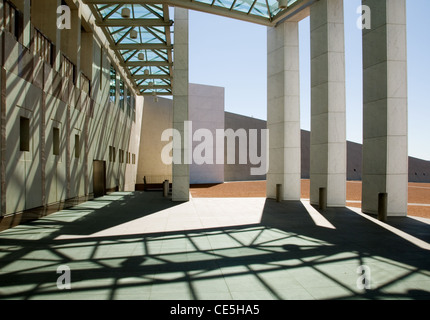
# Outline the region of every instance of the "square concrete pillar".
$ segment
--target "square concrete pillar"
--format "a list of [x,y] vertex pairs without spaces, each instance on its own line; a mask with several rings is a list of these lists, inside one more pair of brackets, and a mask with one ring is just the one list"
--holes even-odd
[[[3,53],[4,49],[1,47],[0,60],[0,121],[0,217],[5,216],[7,208],[6,207],[6,115],[7,111],[6,106],[6,70],[3,64]],[[2,1],[0,4],[0,14],[2,14],[4,9]],[[4,36],[3,31],[0,31],[0,39],[3,43],[2,37]]]
[[[60,6],[62,5],[62,0],[43,0],[45,1],[40,1],[35,5],[31,5],[31,23],[37,28],[43,32],[50,40],[54,42],[55,46],[54,63],[54,70],[60,73],[61,67],[61,45],[62,31],[57,26],[57,20],[58,16],[56,10]],[[64,41],[67,42],[67,37]],[[76,46],[74,48],[76,51]],[[80,31],[80,24],[79,29]]]
[[174,53],[173,88],[173,128],[179,131],[181,138],[179,142],[174,136],[173,145],[173,159],[182,159],[181,163],[173,163],[172,168],[172,201],[189,201],[190,169],[190,165],[192,158],[190,157],[191,145],[187,123],[189,116],[189,55],[188,40],[189,42],[188,10],[175,7],[174,12],[174,30],[175,34]]
[[311,5],[310,14],[311,48],[311,127],[310,166],[310,203],[316,206],[319,202],[319,188],[325,188],[327,196],[327,207],[344,207],[346,203],[346,126],[345,69],[344,24],[343,0],[321,0]]
[[388,193],[388,199],[387,216],[407,216],[408,188],[408,123],[407,90],[407,56],[406,33],[406,0],[366,0],[361,2],[370,8],[371,16],[371,29],[363,29],[363,148],[363,174],[362,207],[363,213],[376,214],[378,210],[378,193]]
[[31,1],[29,0],[24,0],[23,2],[24,6],[23,17],[24,28],[23,33],[23,44],[28,48],[30,48],[31,44]]
[[298,22],[286,22],[274,28],[268,28],[268,86],[267,127],[269,131],[269,144],[268,148],[269,162],[269,170],[267,174],[267,198],[276,198],[276,184],[282,184],[281,200],[300,200],[301,190],[301,140],[300,117],[300,85],[299,62],[299,41]]

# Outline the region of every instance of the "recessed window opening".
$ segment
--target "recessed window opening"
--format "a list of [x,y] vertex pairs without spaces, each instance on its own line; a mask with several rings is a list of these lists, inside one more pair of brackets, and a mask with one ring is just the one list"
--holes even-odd
[[60,155],[60,129],[58,128],[53,128],[53,155],[57,155],[56,156]]
[[30,151],[30,122],[28,118],[24,117],[20,117],[20,151],[24,151],[26,152]]

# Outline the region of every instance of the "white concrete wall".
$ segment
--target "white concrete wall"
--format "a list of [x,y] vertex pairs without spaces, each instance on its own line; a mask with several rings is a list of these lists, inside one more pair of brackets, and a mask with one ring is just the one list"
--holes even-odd
[[135,117],[136,121],[132,122],[130,130],[129,151],[131,155],[135,154],[135,163],[132,163],[132,159],[130,159],[130,163],[126,166],[125,177],[124,191],[134,191],[137,181],[137,171],[139,160],[139,154],[141,134],[141,128],[143,112],[144,98],[139,95],[136,99],[136,113]]
[[[233,164],[228,164],[228,156],[227,154],[228,146],[225,147],[224,176],[224,181],[243,181],[266,180],[266,172],[265,172],[267,161],[267,140],[263,134],[263,130],[267,129],[267,121],[228,112],[225,112],[225,130],[232,129],[235,133],[242,129],[246,130],[247,139],[248,160],[246,164],[240,164],[239,154],[241,146],[240,147],[239,138],[235,145],[236,162]],[[259,164],[253,164],[251,161],[251,153],[255,156],[261,157]],[[252,130],[256,130],[256,144],[254,144],[251,137],[253,133]],[[258,173],[263,173],[257,175],[254,170],[259,169]]]
[[[40,139],[40,116],[39,112],[40,106],[40,90],[29,85],[23,80],[11,73],[6,72],[6,128],[5,169],[6,179],[5,192],[7,207],[7,213],[21,211],[32,206],[36,206],[40,203],[42,195],[40,168],[41,162],[38,147]],[[19,152],[20,124],[20,117],[22,116],[30,119],[30,134],[34,137],[30,142],[30,152]]]
[[[92,92],[91,97],[72,84],[70,79],[63,79],[57,71],[60,63],[54,63],[53,68],[31,52],[26,50],[8,32],[1,32],[3,46],[0,51],[5,53],[6,60],[2,68],[1,86],[3,99],[0,104],[6,118],[1,123],[5,134],[2,138],[5,153],[1,159],[3,168],[1,176],[2,215],[17,213],[24,210],[64,201],[68,199],[91,194],[93,189],[92,172],[93,160],[103,160],[107,162],[107,189],[118,187],[121,190],[134,190],[138,157],[143,99],[137,99],[136,108],[136,118],[132,119],[127,113],[127,106],[123,110],[109,101],[109,71],[111,62],[106,50],[102,53],[100,40],[95,38],[91,41],[86,38],[86,44],[94,47],[87,50],[91,53],[86,62],[87,69],[91,66],[93,72],[88,72],[92,82]],[[30,152],[19,151],[20,127],[20,115],[30,119]],[[109,148],[112,145],[130,154],[130,163],[109,163]],[[60,129],[60,155],[53,155],[53,127]],[[33,10],[36,20],[43,24],[40,11]],[[58,31],[50,33],[53,41],[61,39]],[[75,147],[80,149],[79,159],[75,157]],[[75,145],[75,135],[79,135],[79,146]],[[132,154],[135,154],[136,163],[132,164]],[[45,23],[42,28],[48,29]]]
[[[140,139],[139,162],[137,173],[137,184],[143,184],[143,179],[146,175],[147,183],[161,183],[166,179],[172,182],[172,165],[168,165],[162,162],[161,155],[163,148],[168,147],[169,142],[161,140],[162,133],[167,129],[171,129],[173,125],[173,100],[165,98],[159,97],[157,102],[151,97],[146,97],[144,105]],[[194,84],[189,84],[189,90],[190,94],[189,99],[189,120],[192,121],[192,133],[201,128],[208,129],[215,140],[215,129],[224,129],[224,88]],[[199,165],[194,163],[190,165],[190,178],[191,183],[216,183],[224,181],[224,165],[216,165],[216,152],[220,152],[222,160],[224,157],[224,147],[220,150],[216,150],[214,145],[213,156],[214,165],[207,164]],[[197,141],[193,143],[193,147],[197,146],[201,143]],[[182,133],[184,124],[182,122]]]
[[[221,155],[221,159],[224,159],[224,145],[216,144],[216,130],[220,129],[224,130],[225,125],[224,104],[225,95],[224,88],[204,85],[190,84],[189,89],[189,120],[192,121],[192,127],[193,137],[197,130],[204,129],[211,134],[213,143],[212,156],[212,163],[197,164],[194,160],[190,167],[190,184],[218,183],[224,183],[224,164],[217,164],[216,158],[217,154]],[[193,151],[197,153],[196,156],[204,155],[206,154],[195,150],[201,143],[205,143],[205,137],[200,141],[193,141]]]
[[159,97],[157,102],[151,97],[145,97],[144,103],[141,132],[140,136],[139,161],[136,180],[136,184],[143,184],[145,176],[148,183],[161,183],[166,179],[172,182],[172,165],[163,163],[161,156],[162,151],[168,142],[161,141],[161,137],[164,130],[172,128],[173,118],[173,100]]

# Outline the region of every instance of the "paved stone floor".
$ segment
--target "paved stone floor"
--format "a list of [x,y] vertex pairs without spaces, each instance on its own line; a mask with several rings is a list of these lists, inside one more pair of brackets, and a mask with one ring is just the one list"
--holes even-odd
[[[246,197],[266,197],[266,181],[241,181],[239,182],[228,182],[220,184],[198,185],[191,185],[190,192],[194,198],[215,198]],[[408,215],[421,217],[430,219],[430,183],[414,183],[410,182],[408,185]],[[352,207],[361,208],[362,192],[362,181],[346,181],[346,205]],[[309,199],[310,195],[310,179],[301,179],[301,199]]]
[[[392,218],[385,224],[361,213],[355,208],[331,209],[320,213],[306,202],[276,202],[262,198],[194,199],[186,203],[173,203],[158,192],[118,192],[56,213],[44,218],[0,233],[0,299],[107,299],[204,300],[371,299],[430,299],[430,221],[422,218]],[[65,276],[56,269],[65,266],[69,267],[71,289],[60,290]]]

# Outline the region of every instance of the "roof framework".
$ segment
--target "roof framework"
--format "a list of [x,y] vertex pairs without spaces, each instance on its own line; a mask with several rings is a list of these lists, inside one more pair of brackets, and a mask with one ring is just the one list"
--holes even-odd
[[[169,0],[165,1],[159,0],[84,0],[83,2],[88,5],[95,17],[96,23],[104,32],[122,65],[126,70],[139,95],[172,95],[172,81],[174,52],[173,37],[173,22],[169,15],[169,7],[174,6],[223,16],[268,26],[275,26],[285,20],[291,18],[317,0],[286,0],[287,8],[280,9],[277,0]],[[124,8],[129,10],[130,16],[125,18],[121,15]],[[138,36],[132,38],[133,34]]]

